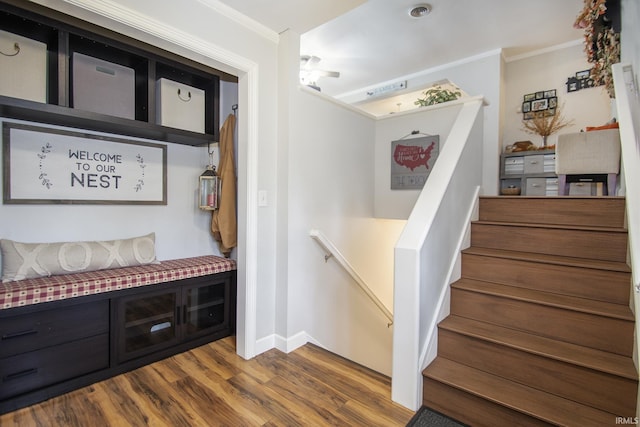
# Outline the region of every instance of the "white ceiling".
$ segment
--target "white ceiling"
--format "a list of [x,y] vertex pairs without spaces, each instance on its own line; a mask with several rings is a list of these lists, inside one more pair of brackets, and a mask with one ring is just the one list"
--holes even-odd
[[[323,93],[336,97],[415,73],[502,48],[507,58],[582,39],[582,31],[573,28],[573,22],[583,7],[584,0],[425,0],[310,0],[222,0],[222,2],[277,32],[281,32],[289,28],[301,34],[301,54],[321,57],[318,68],[340,72],[340,78],[323,77],[317,82]],[[429,3],[433,10],[428,16],[418,19],[410,17],[408,11],[419,3]]]

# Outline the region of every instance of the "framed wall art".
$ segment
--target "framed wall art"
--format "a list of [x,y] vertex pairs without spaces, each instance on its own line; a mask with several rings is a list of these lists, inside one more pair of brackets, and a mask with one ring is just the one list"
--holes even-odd
[[391,190],[414,189],[422,189],[432,169],[439,154],[439,135],[425,135],[427,136],[392,141],[391,146]]
[[521,108],[524,120],[529,120],[537,116],[545,116],[554,115],[557,107],[557,92],[555,88],[550,90],[539,91],[529,94],[525,94],[523,98],[522,108]]
[[8,122],[3,123],[3,204],[28,204],[32,203],[63,204],[167,204],[167,149],[165,145],[66,130]]

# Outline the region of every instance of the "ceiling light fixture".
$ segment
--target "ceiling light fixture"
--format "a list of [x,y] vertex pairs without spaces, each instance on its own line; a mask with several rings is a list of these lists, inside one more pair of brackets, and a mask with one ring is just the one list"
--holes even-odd
[[431,5],[427,4],[421,4],[415,6],[411,9],[409,13],[411,17],[417,18],[421,18],[427,15],[431,12],[432,8]]

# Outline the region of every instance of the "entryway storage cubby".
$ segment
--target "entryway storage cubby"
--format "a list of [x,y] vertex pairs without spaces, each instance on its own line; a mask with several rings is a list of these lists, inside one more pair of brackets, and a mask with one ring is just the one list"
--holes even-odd
[[[1,0],[0,5],[0,31],[30,40],[46,46],[46,69],[17,70],[2,66],[0,79],[22,78],[24,87],[43,85],[47,93],[43,96],[32,97],[25,92],[3,91],[0,85],[0,117],[4,117],[190,145],[201,145],[219,139],[219,114],[220,80],[238,82],[236,77],[148,44],[37,4],[16,0]],[[17,38],[15,43],[6,40],[3,47],[3,63],[27,54],[28,46],[22,46]],[[179,85],[176,93],[159,92],[160,80]],[[170,110],[170,114],[163,114],[162,108]]]
[[206,336],[221,330],[230,329],[230,296],[231,288],[229,278],[224,276],[219,280],[212,280],[208,278],[186,281],[185,285],[113,299],[112,324],[116,343],[118,363],[155,353],[162,349],[168,348],[201,336]]

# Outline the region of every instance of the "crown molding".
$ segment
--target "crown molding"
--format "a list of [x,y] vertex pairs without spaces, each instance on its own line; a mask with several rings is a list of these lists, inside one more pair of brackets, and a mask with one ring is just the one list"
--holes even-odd
[[583,39],[579,39],[564,43],[533,51],[528,52],[521,54],[510,56],[505,56],[504,58],[506,63],[517,61],[560,50],[579,45],[583,44]]
[[67,3],[85,10],[94,13],[174,44],[178,46],[223,63],[238,70],[247,71],[255,67],[255,63],[233,52],[195,36],[142,14],[111,0],[63,0]]
[[279,34],[260,23],[250,18],[218,0],[196,0],[200,3],[229,19],[239,24],[265,38],[277,44],[279,40]]

